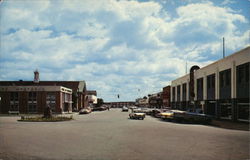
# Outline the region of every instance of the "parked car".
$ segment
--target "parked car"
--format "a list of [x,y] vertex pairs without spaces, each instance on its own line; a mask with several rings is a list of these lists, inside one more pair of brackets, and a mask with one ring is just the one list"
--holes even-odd
[[184,118],[185,115],[183,114],[187,113],[185,111],[177,110],[167,110],[161,113],[160,114],[160,118],[164,120],[168,120],[170,121],[174,120],[179,121],[183,120],[181,119]]
[[91,111],[91,108],[87,107],[89,108],[84,108],[79,111],[79,114],[87,114],[91,113],[92,109]]
[[174,120],[178,122],[185,122],[196,123],[200,123],[207,124],[211,122],[212,118],[209,116],[205,114],[198,113],[192,112],[183,111],[179,110],[171,110],[164,112],[160,113],[161,117],[161,119],[166,120]]
[[160,116],[162,120],[167,120],[172,121],[174,119],[174,115],[173,111],[169,110],[161,113],[160,112]]
[[129,118],[132,119],[139,119],[143,120],[145,118],[146,114],[141,112],[141,110],[132,110],[130,114],[129,113]]
[[128,108],[125,106],[122,107],[122,112],[128,112]]
[[161,118],[160,117],[161,110],[159,109],[153,109],[151,113],[151,115],[157,118]]
[[208,124],[212,121],[212,117],[208,115],[200,113],[190,112],[186,112],[185,116],[184,117],[184,121],[187,121],[193,123],[197,123]]
[[133,109],[131,110],[136,109],[138,108],[136,106],[132,106],[128,109]]

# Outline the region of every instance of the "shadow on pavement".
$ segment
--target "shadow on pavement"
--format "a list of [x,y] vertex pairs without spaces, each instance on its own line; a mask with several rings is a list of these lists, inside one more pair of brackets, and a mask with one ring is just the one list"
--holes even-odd
[[167,122],[179,124],[183,124],[196,125],[198,124],[199,125],[211,126],[220,128],[236,130],[249,131],[250,126],[249,123],[250,122],[234,122],[227,120],[213,120],[208,124],[197,123],[185,122],[182,121],[182,122],[173,121],[163,120],[159,118],[157,118],[157,120],[163,122]]

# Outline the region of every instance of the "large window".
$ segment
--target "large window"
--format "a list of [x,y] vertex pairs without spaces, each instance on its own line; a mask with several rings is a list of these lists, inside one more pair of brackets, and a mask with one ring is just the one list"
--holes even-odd
[[173,97],[172,101],[175,102],[176,101],[175,98],[175,87],[172,88],[172,91],[173,95],[172,93]]
[[207,99],[210,100],[214,100],[215,98],[215,74],[213,74],[208,76],[207,77]]
[[178,85],[177,88],[177,101],[180,102],[180,85]]
[[250,63],[247,63],[237,66],[237,98],[249,98],[249,69],[250,65],[249,65]]
[[56,96],[54,92],[49,92],[51,93],[47,93],[46,100],[47,106],[49,106],[53,112],[55,112],[56,106]]
[[28,99],[28,112],[31,113],[36,113],[37,111],[37,93],[35,92],[29,92]]
[[10,106],[9,111],[19,111],[19,97],[18,92],[11,92],[10,97]]
[[247,104],[238,104],[238,119],[240,120],[249,121],[249,111],[250,113],[249,109],[249,105]]
[[197,100],[203,100],[203,78],[199,78],[201,79],[197,79]]
[[222,71],[221,71],[219,75],[220,89],[220,99],[230,99],[231,97],[231,69],[226,70]]
[[182,86],[182,101],[186,101],[187,99],[187,85],[185,82]]
[[221,111],[221,118],[224,119],[232,119],[232,108],[231,103],[222,103],[221,105],[220,103]]

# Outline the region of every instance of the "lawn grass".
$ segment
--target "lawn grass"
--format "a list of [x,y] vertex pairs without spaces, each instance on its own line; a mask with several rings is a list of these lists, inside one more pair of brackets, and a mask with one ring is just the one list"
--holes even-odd
[[41,116],[34,116],[36,117],[32,116],[33,117],[29,116],[22,116],[20,117],[22,118],[17,121],[26,122],[55,122],[64,121],[68,121],[73,120],[73,116],[71,115],[70,117],[64,116],[53,116],[50,118],[45,118]]

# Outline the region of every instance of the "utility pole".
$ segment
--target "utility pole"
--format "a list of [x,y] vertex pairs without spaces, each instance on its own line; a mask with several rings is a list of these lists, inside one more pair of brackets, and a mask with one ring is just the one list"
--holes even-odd
[[223,58],[225,58],[225,40],[223,36]]

